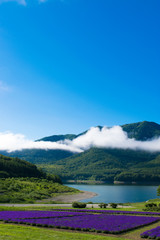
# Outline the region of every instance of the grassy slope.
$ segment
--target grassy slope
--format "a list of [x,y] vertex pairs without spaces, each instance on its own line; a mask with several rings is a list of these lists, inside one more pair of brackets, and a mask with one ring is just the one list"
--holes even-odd
[[63,231],[57,231],[50,229],[38,228],[36,227],[20,226],[9,224],[0,224],[0,239],[3,240],[38,240],[47,240],[68,240],[72,239],[77,240],[116,240],[124,240],[125,238],[110,237],[104,236],[100,236],[96,235],[79,233],[75,233]]
[[65,194],[71,193],[70,194],[79,192],[79,190],[62,185],[58,183],[55,183],[46,179],[26,178],[17,178],[19,179],[12,178],[9,178],[5,179],[0,179],[0,189],[1,194],[0,195],[0,202],[3,203],[23,203],[25,202],[32,203],[37,200],[45,199],[50,198],[57,195],[62,193]]

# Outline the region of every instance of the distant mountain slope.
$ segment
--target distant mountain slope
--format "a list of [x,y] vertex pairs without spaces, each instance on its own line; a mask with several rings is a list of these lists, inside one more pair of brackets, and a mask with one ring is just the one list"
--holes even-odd
[[39,170],[38,170],[36,166],[26,161],[18,159],[19,158],[14,158],[8,157],[1,155],[0,156],[0,177],[43,177],[43,173]]
[[67,139],[72,140],[78,136],[74,134],[67,134],[65,135],[54,135],[42,138],[43,139],[35,140],[38,141],[48,141],[55,142]]
[[[76,154],[69,151],[63,150],[48,150],[34,149],[31,149],[27,150],[17,151],[9,153],[4,151],[0,151],[0,153],[11,157],[18,157],[22,159],[36,164],[45,163],[50,163],[48,164],[56,163],[56,161],[67,158]],[[143,122],[134,123],[130,124],[122,125],[123,130],[127,132],[129,138],[134,138],[137,140],[145,141],[143,140],[149,139],[160,136],[160,125],[156,123],[152,122],[143,121]],[[66,139],[68,139],[72,140],[79,136],[80,136],[86,133],[88,131],[86,131],[77,135],[73,134],[59,135],[54,135],[43,138],[35,141],[50,141],[54,142]],[[101,129],[102,129],[102,126],[96,126]]]
[[128,181],[135,181],[142,182],[146,181],[147,182],[153,181],[157,182],[160,181],[160,168],[157,167],[160,165],[160,153],[151,153],[143,151],[126,150],[118,149],[104,149],[92,148],[92,149],[65,159],[57,161],[53,168],[47,165],[43,166],[46,170],[52,169],[52,172],[59,174],[64,181],[69,179],[74,180],[88,180],[93,179],[99,181],[99,180],[107,182],[120,181],[127,181],[127,180],[124,176],[128,176]]
[[69,152],[71,151],[59,150],[51,150],[33,149],[26,149],[26,150],[11,152],[10,153],[2,151],[0,153],[5,155],[8,156],[13,157],[17,157],[23,160],[25,160],[32,163],[36,164],[41,163],[54,163],[59,160],[64,159],[73,155],[75,153]]
[[[142,181],[142,182],[151,180],[152,181],[159,181],[160,171],[160,153],[153,153],[145,151],[130,150],[116,149],[107,149],[93,148],[80,154],[76,154],[68,151],[60,150],[49,150],[33,149],[13,152],[9,153],[5,152],[0,153],[14,157],[18,157],[33,163],[38,164],[43,164],[44,169],[53,173],[58,174],[64,179],[92,179],[108,181],[121,181],[126,180],[126,178],[130,181]],[[122,125],[123,130],[127,132],[129,138],[134,138],[137,140],[145,141],[145,140],[154,138],[160,136],[160,125],[156,123],[152,122],[143,121],[143,122],[134,123],[130,124]],[[61,135],[54,135],[40,139],[44,141],[58,141],[66,139],[72,140],[81,135],[85,134],[87,132],[83,132],[78,135],[73,134]],[[101,129],[103,126],[97,126]]]
[[[129,138],[135,138],[136,140],[140,140],[144,141],[148,139],[151,139],[155,137],[159,137],[160,135],[160,125],[154,122],[143,121],[143,122],[132,123],[130,124],[121,125],[122,129],[126,132],[127,132]],[[49,141],[54,142],[61,141],[67,139],[72,140],[86,133],[88,130],[85,131],[77,135],[73,134],[59,135],[54,135],[42,138],[35,141]],[[104,127],[102,126],[96,126],[100,129],[102,129]]]
[[130,124],[123,125],[120,127],[124,128],[122,129],[128,133],[128,137],[131,138],[135,138],[136,140],[140,140],[144,141],[148,139],[151,139],[155,137],[159,137],[160,135],[160,125],[154,122],[150,122],[145,121],[141,122]]

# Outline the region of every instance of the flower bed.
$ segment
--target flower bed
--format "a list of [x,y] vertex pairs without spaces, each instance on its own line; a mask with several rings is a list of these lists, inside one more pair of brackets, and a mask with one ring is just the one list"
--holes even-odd
[[140,235],[142,239],[143,238],[148,238],[153,239],[160,240],[160,226],[157,227],[152,229],[144,232]]
[[11,220],[20,219],[24,219],[29,218],[27,219],[34,218],[41,218],[60,217],[69,216],[82,215],[87,213],[78,212],[64,211],[3,211],[1,212],[0,213],[0,220]]
[[48,218],[39,218],[33,219],[29,218],[23,219],[15,219],[15,218],[9,221],[10,222],[25,224],[36,226],[50,227],[54,227],[68,229],[76,230],[89,231],[94,231],[106,233],[114,233],[112,234],[120,233],[133,229],[146,225],[147,225],[160,220],[160,218],[156,217],[142,216],[137,216],[117,215],[95,214],[84,214],[77,216],[77,215]]
[[142,211],[144,212],[140,211],[129,211],[113,210],[98,210],[82,209],[62,209],[64,210],[60,209],[56,209],[56,211],[68,211],[81,212],[96,213],[112,214],[119,214],[123,215],[121,214],[128,215],[156,215],[156,216],[160,215],[160,212],[150,212]]

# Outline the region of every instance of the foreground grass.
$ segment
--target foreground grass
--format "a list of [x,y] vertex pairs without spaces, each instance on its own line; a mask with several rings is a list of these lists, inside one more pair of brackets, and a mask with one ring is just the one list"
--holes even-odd
[[69,239],[78,240],[123,240],[127,240],[128,239],[124,238],[105,236],[100,236],[91,234],[87,234],[79,233],[75,232],[75,233],[63,231],[57,231],[50,229],[39,228],[35,227],[23,226],[8,224],[0,224],[0,239],[3,240],[38,240],[63,240],[71,240]]
[[72,209],[74,208],[65,207],[61,207],[57,206],[57,207],[41,206],[30,206],[22,207],[24,206],[20,207],[14,207],[0,206],[0,211],[17,211],[32,210],[39,210],[46,211],[60,209]]
[[[149,230],[153,228],[155,228],[160,225],[160,222],[156,222],[156,223],[151,224],[147,226],[145,226],[141,228],[136,229],[123,234],[122,237],[129,239],[136,240],[142,240],[142,237],[141,239],[140,234],[144,232],[145,231]],[[147,240],[146,238],[145,240]]]

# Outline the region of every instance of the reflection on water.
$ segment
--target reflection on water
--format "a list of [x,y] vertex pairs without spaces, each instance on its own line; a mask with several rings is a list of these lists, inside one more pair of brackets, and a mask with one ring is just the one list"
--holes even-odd
[[94,185],[76,184],[66,184],[67,186],[76,188],[83,191],[88,191],[97,193],[99,195],[92,198],[84,200],[82,200],[82,202],[86,202],[90,201],[99,203],[100,202],[104,202],[108,203],[111,202],[120,203],[135,202],[139,202],[146,201],[150,199],[153,199],[158,198],[157,195],[157,190],[158,186],[154,186],[134,185],[107,185]]

